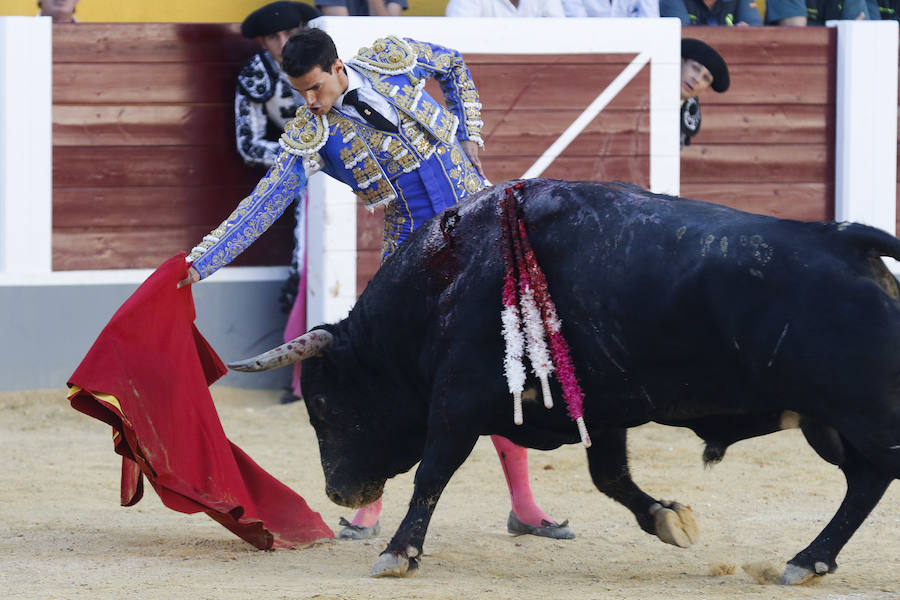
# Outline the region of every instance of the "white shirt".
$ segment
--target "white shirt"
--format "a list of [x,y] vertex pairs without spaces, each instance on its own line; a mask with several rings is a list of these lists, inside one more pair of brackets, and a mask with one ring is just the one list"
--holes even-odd
[[353,89],[358,89],[358,98],[371,106],[395,125],[399,124],[399,118],[394,108],[381,94],[376,91],[369,80],[365,78],[345,63],[349,84],[347,89],[335,102],[335,107],[347,114],[363,121],[366,121],[353,106],[343,104],[346,94]]
[[660,16],[658,0],[562,0],[562,5],[567,17],[635,18],[639,17],[656,18]]
[[561,0],[519,0],[517,8],[508,0],[449,0],[445,14],[449,17],[555,17],[562,18],[566,16],[562,6]]

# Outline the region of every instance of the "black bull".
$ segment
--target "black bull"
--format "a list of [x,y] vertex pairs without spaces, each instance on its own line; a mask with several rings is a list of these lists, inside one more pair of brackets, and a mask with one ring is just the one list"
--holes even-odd
[[[626,429],[651,421],[690,428],[706,441],[704,461],[720,461],[729,443],[798,424],[819,456],[840,466],[847,480],[847,494],[833,519],[808,547],[789,561],[782,581],[792,584],[836,569],[836,556],[900,472],[900,305],[897,284],[879,256],[900,257],[900,240],[866,225],[786,221],[690,200],[656,195],[625,184],[530,180],[521,191],[521,210],[537,259],[544,270],[585,396],[584,415],[593,444],[586,452],[595,487],[631,510],[643,530],[676,545],[689,545],[693,536],[691,515],[680,504],[660,504],[631,480],[626,455]],[[524,424],[516,427],[503,369],[504,346],[500,316],[504,264],[500,247],[501,184],[425,223],[375,275],[346,320],[323,328],[332,334],[331,345],[303,363],[302,389],[319,445],[329,498],[342,505],[360,506],[380,498],[385,480],[418,465],[409,511],[372,570],[375,575],[401,575],[416,566],[435,505],[451,476],[469,455],[479,435],[498,434],[526,447],[547,450],[580,441],[576,427],[567,415],[557,382],[552,383],[555,407],[545,410],[534,376],[526,383]]]

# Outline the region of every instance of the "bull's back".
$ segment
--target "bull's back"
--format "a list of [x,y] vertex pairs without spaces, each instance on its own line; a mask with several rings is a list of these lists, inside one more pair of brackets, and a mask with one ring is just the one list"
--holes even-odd
[[900,243],[892,236],[862,225],[798,222],[757,215],[698,201],[656,195],[625,184],[528,181],[521,197],[528,231],[572,345],[582,354],[583,372],[598,372],[597,382],[607,386],[611,380],[634,382],[636,372],[659,375],[658,390],[688,386],[693,397],[720,395],[722,382],[746,392],[748,404],[798,396],[798,379],[810,405],[829,395],[846,399],[866,395],[874,397],[897,363],[900,320],[896,283],[880,261],[879,255],[900,256]]

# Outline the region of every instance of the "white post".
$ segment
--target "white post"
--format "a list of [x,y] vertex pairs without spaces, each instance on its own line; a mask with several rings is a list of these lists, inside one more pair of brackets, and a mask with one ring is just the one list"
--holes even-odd
[[830,21],[826,25],[837,28],[836,123],[835,166],[835,220],[862,222],[895,234],[896,228],[898,65],[898,25],[896,21]]
[[648,49],[650,57],[650,190],[656,193],[675,195],[680,193],[680,101],[681,61],[680,48],[682,32],[680,20],[673,18],[664,18],[659,31],[654,33],[654,42]]
[[335,322],[346,316],[356,301],[356,220],[358,199],[348,186],[322,173],[317,173],[309,179],[309,192],[307,278],[307,329],[323,323]]
[[0,17],[0,279],[7,274],[48,274],[51,270],[52,207],[51,203],[52,177],[52,121],[51,78],[52,70],[51,19],[47,17]]

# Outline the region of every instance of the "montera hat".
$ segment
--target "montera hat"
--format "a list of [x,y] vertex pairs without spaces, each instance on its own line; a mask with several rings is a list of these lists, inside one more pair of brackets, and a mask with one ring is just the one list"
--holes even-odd
[[729,88],[730,80],[727,65],[721,55],[709,45],[699,40],[691,38],[683,38],[681,48],[681,55],[683,59],[693,59],[707,68],[710,72],[713,78],[711,86],[713,90],[720,93],[724,92]]
[[247,38],[254,38],[269,35],[281,31],[292,29],[305,24],[309,21],[320,16],[320,12],[313,6],[299,2],[287,1],[277,1],[258,8],[245,18],[241,26],[241,34]]

